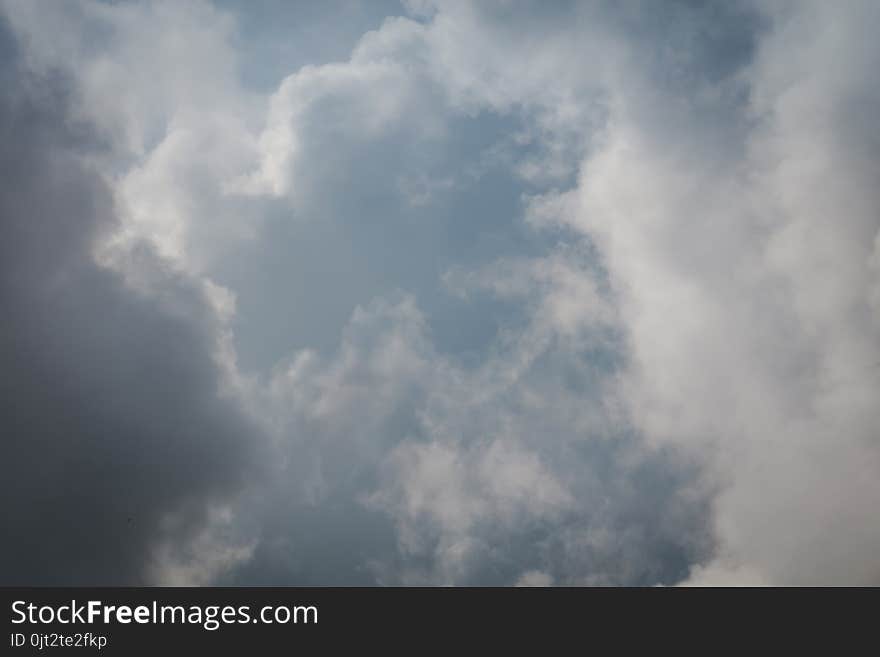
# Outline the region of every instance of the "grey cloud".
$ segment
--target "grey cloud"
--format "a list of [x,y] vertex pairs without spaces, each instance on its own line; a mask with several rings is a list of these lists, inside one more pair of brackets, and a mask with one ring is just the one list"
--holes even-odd
[[435,584],[513,584],[527,571],[539,570],[566,584],[672,584],[685,576],[690,562],[704,558],[711,546],[706,493],[695,469],[660,451],[645,454],[635,436],[616,426],[604,404],[600,382],[614,365],[590,344],[590,318],[558,328],[541,319],[478,367],[465,367],[435,350],[423,315],[408,296],[391,301],[376,302],[356,311],[335,354],[302,351],[276,371],[265,393],[252,391],[264,403],[263,416],[277,419],[281,467],[273,484],[245,515],[257,520],[260,539],[253,558],[228,575],[233,582]]
[[3,94],[0,111],[3,148],[0,157],[0,215],[3,235],[0,245],[0,302],[3,318],[0,330],[2,458],[2,522],[7,529],[0,551],[3,584],[140,584],[160,581],[164,575],[158,548],[183,545],[201,532],[215,507],[227,504],[255,473],[261,446],[259,430],[233,403],[220,397],[220,375],[212,354],[215,326],[212,312],[194,287],[170,272],[146,245],[140,252],[140,267],[150,268],[161,285],[163,300],[141,296],[126,287],[119,275],[95,265],[92,253],[96,238],[118,225],[112,194],[101,178],[83,163],[82,155],[98,147],[88,124],[75,123],[66,112],[71,87],[61,74],[36,79],[21,71],[17,48],[4,24],[0,24]]

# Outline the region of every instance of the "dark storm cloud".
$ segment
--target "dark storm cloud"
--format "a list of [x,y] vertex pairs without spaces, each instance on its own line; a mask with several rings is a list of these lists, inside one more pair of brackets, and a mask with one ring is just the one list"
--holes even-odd
[[111,195],[99,177],[80,162],[76,153],[95,146],[86,126],[76,126],[65,113],[67,86],[62,78],[32,79],[18,70],[17,48],[0,23],[0,79],[4,91],[0,103],[0,315],[0,429],[3,473],[0,477],[0,514],[5,531],[0,550],[0,584],[129,584],[150,582],[152,551],[161,542],[184,543],[199,530],[210,503],[228,500],[256,464],[258,433],[234,406],[218,397],[219,372],[211,358],[212,326],[206,306],[187,285],[161,270],[161,264],[146,247],[139,255],[162,281],[164,299],[191,310],[181,314],[127,289],[119,276],[97,266],[90,254],[95,238],[116,224]]

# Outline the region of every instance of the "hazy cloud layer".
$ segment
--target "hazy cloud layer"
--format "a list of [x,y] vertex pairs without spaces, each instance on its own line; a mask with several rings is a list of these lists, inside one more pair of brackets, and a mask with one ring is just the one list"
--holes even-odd
[[878,584],[880,544],[880,403],[880,145],[872,122],[880,109],[876,2],[512,3],[429,2],[377,3],[98,2],[40,3],[5,0],[4,15],[2,226],[3,393],[4,513],[16,536],[2,549],[3,580],[26,583],[218,582],[249,584]]

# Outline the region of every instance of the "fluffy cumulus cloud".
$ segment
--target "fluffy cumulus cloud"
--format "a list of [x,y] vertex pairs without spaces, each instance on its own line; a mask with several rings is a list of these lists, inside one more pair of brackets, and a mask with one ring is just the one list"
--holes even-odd
[[880,584],[880,403],[880,145],[872,121],[880,109],[880,50],[871,32],[880,15],[874,2],[390,3],[101,2],[36,3],[2,0],[2,239],[3,515],[13,537],[1,549],[5,583],[465,584]]
[[[880,497],[877,474],[878,319],[876,302],[877,192],[871,180],[877,173],[877,145],[865,120],[880,99],[868,72],[880,53],[865,46],[864,28],[877,18],[877,7],[868,2],[839,12],[826,5],[772,7],[766,32],[736,84],[747,84],[748,102],[741,110],[746,128],[724,152],[710,148],[714,123],[700,121],[701,106],[691,101],[684,106],[694,120],[660,131],[653,118],[645,118],[642,98],[623,90],[620,110],[607,127],[602,149],[584,163],[577,187],[566,193],[562,222],[595,240],[618,294],[618,309],[627,332],[629,365],[620,382],[620,395],[647,441],[679,445],[700,455],[720,485],[713,522],[720,549],[713,562],[694,568],[694,582],[728,568],[733,583],[743,572],[769,583],[876,583],[878,528],[872,509]],[[681,100],[654,96],[653,104],[681,106]]]

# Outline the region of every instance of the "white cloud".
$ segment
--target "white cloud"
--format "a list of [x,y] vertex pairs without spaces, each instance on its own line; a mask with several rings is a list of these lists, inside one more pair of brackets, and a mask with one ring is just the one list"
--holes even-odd
[[[734,572],[759,572],[763,581],[786,584],[875,582],[880,574],[880,527],[872,517],[880,496],[880,452],[876,444],[880,390],[878,319],[872,295],[876,289],[877,188],[872,182],[879,153],[865,114],[878,107],[872,70],[880,53],[864,30],[878,17],[870,3],[835,6],[802,3],[778,12],[750,70],[752,124],[743,147],[707,153],[700,141],[699,109],[655,93],[651,107],[662,115],[664,104],[691,113],[694,128],[664,131],[642,116],[643,97],[627,89],[618,90],[619,108],[610,120],[604,145],[584,163],[577,190],[558,202],[564,210],[563,221],[595,240],[619,299],[619,313],[628,338],[630,364],[619,388],[635,422],[648,440],[677,445],[702,456],[723,488],[716,502],[715,526],[724,551],[740,564]],[[698,577],[717,572],[722,566],[711,564]]]
[[528,587],[543,587],[552,586],[553,582],[553,577],[541,571],[527,571],[521,575],[516,584],[517,586]]

